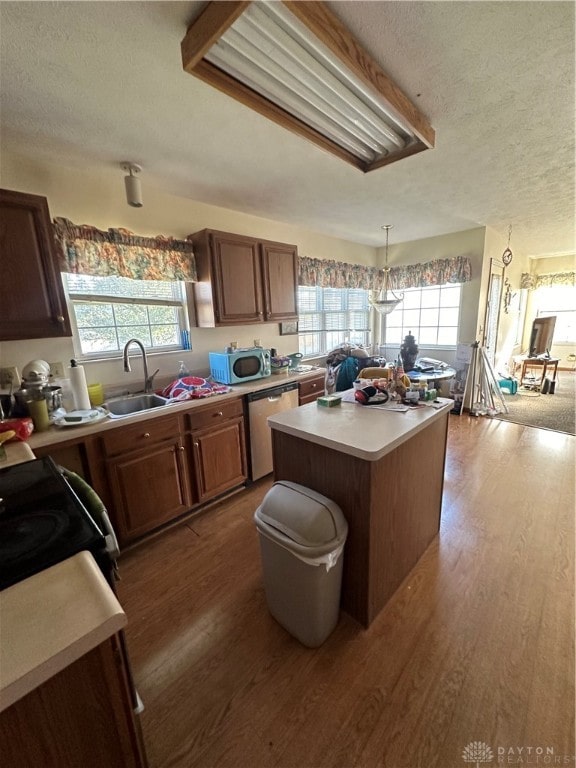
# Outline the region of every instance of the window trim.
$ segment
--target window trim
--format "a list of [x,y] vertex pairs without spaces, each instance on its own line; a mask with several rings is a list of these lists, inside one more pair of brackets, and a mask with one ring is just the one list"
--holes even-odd
[[[322,318],[331,312],[344,312],[349,320],[350,314],[359,312],[366,315],[367,325],[357,333],[363,333],[367,338],[366,345],[372,345],[374,337],[374,325],[369,300],[370,291],[362,288],[344,288],[328,286],[320,286],[298,285],[298,298],[300,294],[300,289],[319,291],[335,291],[341,293],[345,292],[347,296],[351,292],[360,292],[365,293],[366,309],[352,309],[348,307],[343,310],[317,310],[307,313],[301,313],[300,302],[298,307],[299,329],[298,335],[299,349],[301,348],[301,337],[311,334],[319,334],[321,343],[327,344],[327,334],[343,332],[342,344],[346,342],[351,333],[356,333],[356,329],[347,328],[337,329],[331,329],[324,327],[312,330],[301,330],[301,318],[303,314],[319,314]],[[305,359],[325,357],[334,348],[333,346],[325,350],[304,354]]]
[[[121,359],[123,354],[123,349],[110,351],[86,352],[82,351],[82,344],[79,333],[74,302],[130,304],[142,304],[152,306],[167,306],[176,308],[179,320],[179,331],[181,339],[184,333],[190,338],[190,325],[189,318],[194,316],[194,308],[190,301],[191,293],[184,281],[176,281],[181,283],[181,300],[127,297],[123,296],[98,294],[98,295],[74,292],[69,291],[67,273],[62,272],[61,276],[67,306],[70,318],[73,348],[76,359],[83,362],[103,362]],[[150,347],[143,341],[147,357],[190,350],[192,345],[184,346],[181,340],[179,344]]]
[[[419,291],[421,292],[431,290],[453,289],[457,286],[460,290],[460,298],[458,306],[458,317],[456,325],[451,327],[455,327],[456,331],[456,340],[454,344],[420,342],[419,338],[421,325],[417,325],[418,333],[413,326],[410,330],[416,335],[418,346],[425,349],[451,351],[456,350],[459,342],[461,317],[463,296],[462,293],[463,283],[445,283],[441,285],[425,286],[421,287],[417,286],[409,289],[404,289],[404,294],[408,291]],[[396,342],[388,341],[386,337],[387,327],[387,320],[394,312],[389,315],[381,316],[380,330],[381,346],[386,348],[399,347]],[[404,301],[398,309],[404,310]],[[429,328],[434,326],[423,326]],[[420,311],[423,309],[420,305]],[[405,327],[402,324],[401,328]]]

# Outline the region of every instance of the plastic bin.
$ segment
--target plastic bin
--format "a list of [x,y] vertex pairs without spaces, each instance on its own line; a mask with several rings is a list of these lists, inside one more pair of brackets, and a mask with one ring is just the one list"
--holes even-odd
[[308,647],[316,647],[322,644],[335,628],[339,618],[343,555],[348,526],[340,507],[331,500],[313,490],[289,481],[277,481],[268,492],[254,516],[259,537],[266,599],[271,615],[293,636]]

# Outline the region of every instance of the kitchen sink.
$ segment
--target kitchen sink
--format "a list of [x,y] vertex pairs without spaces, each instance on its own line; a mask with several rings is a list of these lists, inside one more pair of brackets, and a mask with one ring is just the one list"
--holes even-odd
[[133,395],[112,399],[104,403],[103,407],[107,409],[111,419],[120,418],[165,406],[169,403],[168,399],[152,393],[150,394]]

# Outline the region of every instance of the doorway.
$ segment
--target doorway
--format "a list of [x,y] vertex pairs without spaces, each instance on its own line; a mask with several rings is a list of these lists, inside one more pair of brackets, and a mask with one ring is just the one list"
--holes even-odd
[[501,302],[503,293],[504,275],[504,265],[495,259],[491,259],[490,268],[490,274],[485,316],[483,344],[487,357],[493,367],[495,364]]

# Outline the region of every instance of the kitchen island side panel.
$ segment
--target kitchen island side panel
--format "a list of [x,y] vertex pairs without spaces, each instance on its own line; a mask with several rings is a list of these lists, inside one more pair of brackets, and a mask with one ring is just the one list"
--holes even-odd
[[379,460],[370,462],[273,429],[274,480],[292,480],[327,496],[341,507],[349,526],[343,564],[342,608],[362,625],[368,627],[413,567],[439,531],[448,417],[448,412]]
[[432,423],[380,460],[372,463],[370,499],[370,558],[368,618],[366,626],[371,623],[410,573],[439,531],[441,514],[448,417],[447,411],[442,418]]

